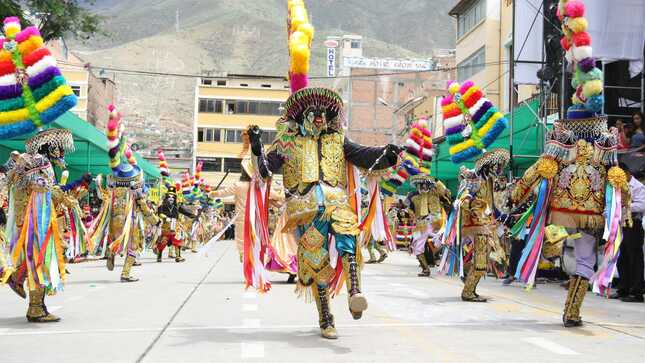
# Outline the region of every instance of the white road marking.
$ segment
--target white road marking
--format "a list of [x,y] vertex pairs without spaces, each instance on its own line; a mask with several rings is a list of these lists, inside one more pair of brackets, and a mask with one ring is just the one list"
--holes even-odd
[[246,299],[256,299],[257,297],[257,293],[254,291],[246,291],[243,296]]
[[47,310],[52,313],[57,311],[61,309],[63,307],[61,306],[49,306],[51,307],[47,307]]
[[9,333],[10,329],[8,328],[0,328],[0,335],[7,335]]
[[258,311],[258,305],[256,304],[244,304],[242,307],[242,311],[243,311],[247,312]]
[[542,348],[556,354],[563,355],[577,355],[580,354],[566,347],[541,337],[530,337],[528,338],[523,338],[522,340],[529,343]]
[[[498,324],[490,322],[456,322],[434,323],[382,323],[350,324],[342,325],[342,329],[364,329],[387,328],[414,328],[447,327],[452,328],[461,326],[466,327],[490,327],[494,329],[496,325],[508,326],[508,323]],[[261,326],[259,319],[243,319],[243,325],[231,326],[217,325],[211,326],[189,327],[169,327],[166,331],[207,331],[211,330],[216,331],[221,330],[225,331],[232,330],[246,330],[262,328],[264,330],[291,330],[318,329],[318,324],[298,325],[281,325]],[[157,332],[160,330],[156,327],[149,328],[98,329],[76,330],[54,330],[50,331],[34,330],[11,330],[4,332],[0,330],[0,336],[54,335],[117,333],[140,333]],[[535,325],[540,325],[551,326],[550,322],[542,323],[531,323]],[[518,320],[517,324],[518,326],[526,324],[526,321]]]
[[260,328],[261,324],[260,323],[260,319],[243,319],[243,323],[242,327],[245,329],[256,329]]
[[258,342],[252,343],[241,343],[241,358],[245,359],[252,358],[264,358],[265,354],[264,349],[264,343]]

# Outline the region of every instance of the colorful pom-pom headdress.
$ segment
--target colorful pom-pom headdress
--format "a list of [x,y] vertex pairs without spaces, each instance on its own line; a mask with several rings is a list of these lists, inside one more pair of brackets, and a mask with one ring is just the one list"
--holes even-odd
[[566,118],[560,121],[566,129],[574,133],[577,139],[584,139],[591,142],[596,140],[608,131],[606,117],[601,115],[604,101],[603,94],[603,72],[595,66],[591,43],[591,38],[587,32],[588,22],[584,17],[585,13],[585,6],[582,0],[560,0],[557,11],[557,15],[561,22],[563,35],[560,42],[565,52],[565,58],[571,64],[573,72],[572,86],[575,90],[572,100],[572,106],[568,108]]
[[430,170],[432,158],[434,155],[434,146],[432,142],[431,132],[428,128],[427,119],[421,119],[413,124],[405,144],[405,151],[402,155],[402,162],[393,171],[390,177],[380,183],[383,194],[390,196],[395,193],[400,186],[412,177],[411,182],[414,184],[420,181],[429,179]]
[[507,126],[507,120],[485,96],[482,90],[469,80],[462,85],[451,80],[448,85],[449,95],[442,100],[442,108],[446,138],[450,146],[449,151],[452,161],[457,164],[479,157],[497,138]]
[[314,27],[310,24],[308,14],[303,0],[289,0],[287,25],[289,57],[290,57],[289,76],[291,95],[285,103],[285,111],[286,119],[295,121],[309,108],[325,109],[333,112],[337,117],[333,120],[327,120],[332,128],[338,128],[343,118],[343,100],[334,90],[320,87],[308,87],[309,81],[308,76],[310,64],[311,48],[314,35]]
[[113,105],[108,106],[109,114],[109,118],[107,126],[108,151],[110,159],[110,166],[112,170],[112,175],[108,177],[108,184],[120,187],[129,187],[135,185],[143,186],[143,175],[142,171],[138,165],[133,153],[128,145],[123,132],[125,128],[121,122],[122,116]]
[[37,28],[32,26],[22,30],[19,19],[15,16],[4,19],[4,36],[0,36],[0,139],[5,139],[32,132],[50,123],[75,106],[78,101],[71,88],[66,82],[56,64],[56,59],[43,44],[43,40]]

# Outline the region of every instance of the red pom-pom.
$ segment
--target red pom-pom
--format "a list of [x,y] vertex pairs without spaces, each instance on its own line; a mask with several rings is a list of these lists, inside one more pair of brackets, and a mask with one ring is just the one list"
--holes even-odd
[[560,41],[562,48],[566,51],[568,51],[570,49],[570,45],[571,46],[567,37],[563,36]]
[[572,35],[572,40],[576,47],[589,46],[591,45],[591,39],[590,35],[586,32],[579,32],[581,33],[576,33]]
[[566,5],[565,10],[566,14],[569,18],[573,18],[580,17],[584,16],[585,10],[585,6],[583,2],[578,0],[570,0]]

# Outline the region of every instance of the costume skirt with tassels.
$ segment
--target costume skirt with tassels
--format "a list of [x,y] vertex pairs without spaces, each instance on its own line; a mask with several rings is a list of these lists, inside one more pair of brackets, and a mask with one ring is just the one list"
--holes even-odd
[[12,263],[21,276],[25,276],[30,292],[39,288],[44,288],[49,295],[62,290],[65,277],[65,269],[64,254],[55,211],[53,207],[51,192],[33,192],[29,197],[24,213],[23,225],[17,229],[11,238],[10,253]]

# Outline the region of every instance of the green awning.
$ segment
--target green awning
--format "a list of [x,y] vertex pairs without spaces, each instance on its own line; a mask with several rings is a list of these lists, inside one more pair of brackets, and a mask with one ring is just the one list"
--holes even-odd
[[[71,112],[67,112],[52,123],[52,127],[61,128],[65,128],[71,130],[74,137],[75,151],[69,154],[65,157],[70,175],[70,180],[75,180],[88,171],[94,175],[101,174],[106,175],[111,173],[109,162],[107,143],[107,138],[103,132],[80,118]],[[4,162],[8,158],[10,153],[15,150],[24,152],[24,142],[32,135],[25,135],[8,140],[0,140],[0,162]],[[145,178],[148,183],[154,183],[160,176],[159,171],[156,167],[135,152],[135,157],[138,163],[139,167],[143,170]]]

